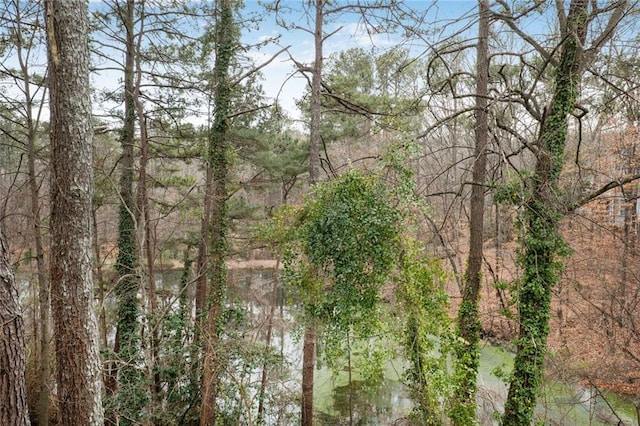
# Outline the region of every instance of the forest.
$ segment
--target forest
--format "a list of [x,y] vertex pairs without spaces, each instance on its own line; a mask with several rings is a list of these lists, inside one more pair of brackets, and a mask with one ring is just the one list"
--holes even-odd
[[0,0],[0,425],[496,425],[636,425],[640,423],[640,266],[637,241],[640,230],[640,6],[636,0],[474,0],[470,1],[350,0]]

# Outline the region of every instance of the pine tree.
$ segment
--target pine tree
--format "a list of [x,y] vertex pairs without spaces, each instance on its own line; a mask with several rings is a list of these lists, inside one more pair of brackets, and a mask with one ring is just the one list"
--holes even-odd
[[89,23],[87,2],[80,0],[58,1],[48,0],[45,4],[46,9],[50,96],[51,183],[51,261],[50,272],[57,366],[57,397],[60,402],[61,423],[71,425],[103,425],[101,365],[99,355],[97,325],[93,310],[93,289],[91,239],[91,213],[93,182],[92,145],[93,133],[89,75],[90,58],[88,41]]

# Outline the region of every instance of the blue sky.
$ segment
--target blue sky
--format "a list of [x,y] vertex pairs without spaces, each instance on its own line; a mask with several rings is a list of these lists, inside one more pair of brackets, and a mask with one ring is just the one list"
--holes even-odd
[[[371,32],[357,14],[346,13],[325,23],[325,33],[334,33],[324,44],[324,54],[325,58],[339,51],[355,47],[362,47],[368,49],[374,46],[381,51],[400,44],[404,39],[403,35],[397,33]],[[287,30],[277,25],[273,14],[264,17],[259,26],[243,31],[243,42],[254,43],[269,38],[279,36],[278,43],[270,45],[259,50],[254,49],[245,53],[258,65],[266,61],[284,46],[291,46],[289,51],[298,62],[310,64],[313,60],[313,35],[301,30]],[[300,115],[295,102],[302,97],[306,89],[307,80],[299,74],[295,74],[295,70],[287,54],[282,54],[262,70],[264,76],[263,86],[267,96],[278,101],[292,118],[299,118]],[[403,5],[428,13],[423,26],[442,26],[443,30],[433,37],[442,37],[460,28],[463,24],[450,24],[462,17],[466,25],[475,21],[477,1],[443,1],[407,0]],[[313,21],[300,10],[304,0],[282,0],[281,4],[297,12],[286,15],[285,19],[308,29],[313,26]],[[96,88],[107,87],[117,89],[122,76],[115,71],[92,75],[92,80]],[[243,17],[264,13],[264,8],[259,0],[246,0],[244,9],[241,13]],[[427,44],[419,40],[415,40],[405,46],[417,53],[427,50]],[[101,8],[102,1],[90,1],[92,9]],[[539,31],[541,27],[536,21],[527,29]],[[475,27],[471,26],[466,29],[470,38],[474,37]],[[114,51],[114,55],[121,54]]]
[[[255,49],[245,53],[258,65],[266,61],[284,46],[290,46],[289,52],[298,62],[310,64],[313,60],[313,36],[301,30],[287,30],[277,25],[273,14],[265,14],[262,3],[271,1],[246,0],[241,14],[243,18],[257,14],[265,15],[258,27],[243,31],[243,42],[254,43],[269,38],[279,36],[279,41],[259,50]],[[325,33],[334,33],[324,44],[324,57],[349,48],[358,47],[369,48],[373,46],[382,50],[398,45],[403,38],[398,34],[388,33],[372,34],[357,14],[344,13],[325,24]],[[302,75],[297,74],[287,54],[282,54],[261,71],[264,75],[263,86],[267,96],[278,101],[293,119],[300,116],[296,103],[303,95],[306,89],[307,81]],[[425,21],[444,23],[464,15],[472,15],[477,1],[443,1],[407,0],[405,6],[429,12],[429,18]],[[282,0],[280,4],[294,12],[283,17],[288,21],[310,29],[314,22],[302,12],[301,7],[306,1],[300,0]],[[107,71],[92,74],[91,79],[96,89],[120,90],[121,74],[116,71]],[[90,0],[90,10],[101,10],[106,2],[96,0]],[[122,53],[115,50],[110,55],[120,62]],[[423,51],[427,47],[418,43],[408,47]],[[110,66],[109,63],[97,61],[97,66]],[[40,63],[44,65],[47,57],[42,53]]]
[[[362,22],[357,14],[341,14],[324,25],[325,33],[334,33],[323,45],[323,55],[326,59],[332,54],[350,48],[359,47],[368,48],[375,47],[382,50],[396,46],[402,42],[403,38],[399,33],[380,33],[372,34]],[[274,16],[270,14],[260,25],[259,30],[243,33],[243,40],[252,43],[272,37],[279,36],[278,44],[269,46],[259,51],[249,52],[249,56],[253,58],[257,64],[265,62],[282,47],[291,46],[289,52],[298,62],[309,64],[314,60],[313,35],[301,30],[287,30],[277,25]],[[264,88],[267,96],[278,100],[285,110],[296,120],[300,115],[295,104],[303,95],[308,81],[299,74],[293,76],[295,69],[287,54],[283,54],[263,69],[264,79]],[[474,19],[474,11],[477,6],[477,1],[443,1],[435,2],[420,0],[405,1],[408,7],[415,8],[428,14],[427,22],[443,25],[464,17]],[[283,7],[292,9],[294,13],[283,15],[286,20],[304,28],[311,28],[314,22],[300,10],[302,1],[298,0],[285,0],[280,2]],[[255,14],[264,10],[257,0],[247,0],[242,14]],[[425,43],[415,42],[409,47],[419,52],[428,48]],[[453,31],[456,26],[450,26],[444,31]]]

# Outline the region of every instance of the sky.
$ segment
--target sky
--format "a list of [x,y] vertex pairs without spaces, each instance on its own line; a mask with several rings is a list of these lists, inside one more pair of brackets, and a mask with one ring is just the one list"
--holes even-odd
[[[383,32],[372,34],[357,14],[343,14],[325,24],[325,33],[333,35],[326,40],[323,46],[323,55],[326,59],[332,54],[350,48],[361,47],[367,49],[374,48],[384,50],[400,44],[404,38],[401,34]],[[314,61],[314,42],[313,35],[301,29],[284,29],[275,22],[275,13],[265,17],[258,30],[243,33],[243,40],[252,43],[270,38],[278,37],[278,43],[249,53],[257,64],[264,63],[283,47],[290,46],[289,51],[292,57],[300,63],[309,64]],[[285,52],[263,69],[265,94],[270,98],[275,99],[295,121],[301,117],[295,102],[301,99],[306,89],[307,80],[297,72]],[[429,14],[427,22],[443,24],[465,16],[471,16],[477,5],[477,1],[442,1],[408,0],[405,4]],[[314,24],[300,9],[301,0],[283,0],[281,5],[292,10],[291,14],[283,17],[289,22],[305,28],[312,28]],[[242,14],[258,14],[264,9],[257,0],[247,0]],[[425,50],[427,46],[421,43],[414,43],[406,47],[417,50]]]
[[[288,45],[288,53],[300,63],[311,64],[314,58],[313,49],[313,35],[300,29],[286,29],[276,24],[275,13],[265,13],[264,4],[274,0],[245,0],[243,9],[238,16],[245,20],[258,14],[264,18],[259,24],[243,28],[242,41],[249,44],[256,44],[272,37],[279,40],[260,49],[250,50],[244,53],[259,65],[272,58],[275,53]],[[370,26],[364,24],[359,14],[343,13],[330,19],[324,26],[325,33],[333,34],[324,43],[324,57],[328,58],[334,53],[350,48],[361,47],[367,49],[374,47],[380,50],[388,49],[401,43],[404,38],[400,33],[372,32]],[[263,75],[263,88],[267,97],[279,103],[294,120],[299,119],[301,115],[295,103],[304,96],[307,84],[306,78],[296,71],[287,53],[283,53],[261,70]],[[463,16],[472,19],[478,3],[474,0],[454,1],[405,0],[404,5],[428,13],[425,25],[442,24],[455,20]],[[281,7],[291,12],[282,15],[287,22],[303,28],[313,28],[314,22],[301,10],[306,1],[300,0],[280,0]],[[121,90],[121,73],[114,71],[93,72],[90,79],[97,90],[106,89]],[[97,0],[90,0],[90,10],[99,10],[104,8],[105,2]],[[428,47],[424,43],[416,42],[405,46],[411,49],[423,51]],[[43,51],[38,55],[42,70],[46,64],[46,55]],[[121,52],[113,51],[114,57],[121,62]],[[97,66],[114,66],[103,62],[94,61]],[[11,64],[16,58],[7,58],[5,64]],[[99,103],[94,101],[94,106],[99,114]],[[452,31],[453,27],[446,27],[445,31]],[[43,119],[48,120],[48,114],[44,114]],[[343,0],[338,0],[337,4],[344,4]]]
[[[252,49],[244,53],[258,65],[264,63],[285,46],[289,46],[289,54],[300,63],[311,64],[314,58],[312,34],[300,29],[286,29],[276,24],[275,13],[265,13],[263,5],[265,1],[245,0],[245,6],[239,15],[243,20],[256,15],[262,15],[264,19],[257,25],[249,26],[243,29],[242,36],[243,43],[255,44],[266,39],[278,37],[278,41],[260,49]],[[383,50],[397,45],[407,39],[398,32],[371,31],[372,27],[364,24],[358,14],[344,13],[331,19],[325,24],[325,33],[333,34],[324,42],[324,58],[347,48],[359,47]],[[263,88],[267,97],[277,101],[292,118],[299,119],[301,115],[295,103],[302,98],[306,89],[307,81],[301,74],[297,73],[287,54],[282,54],[262,69],[263,79]],[[435,32],[434,37],[442,37],[461,28],[461,24],[450,24],[463,16],[463,22],[470,25],[466,29],[472,38],[476,30],[473,26],[477,4],[475,0],[453,1],[406,0],[404,4],[408,7],[416,9],[428,14],[422,26],[428,26]],[[282,15],[289,24],[295,24],[302,28],[311,28],[314,22],[301,10],[302,0],[281,0],[281,6],[293,12]],[[108,88],[120,90],[121,73],[112,71],[92,73],[92,82],[97,89]],[[418,52],[423,52],[428,48],[427,43],[415,40],[403,46]],[[90,9],[100,9],[105,3],[95,0],[90,2]],[[39,56],[43,65],[47,56],[43,54]]]

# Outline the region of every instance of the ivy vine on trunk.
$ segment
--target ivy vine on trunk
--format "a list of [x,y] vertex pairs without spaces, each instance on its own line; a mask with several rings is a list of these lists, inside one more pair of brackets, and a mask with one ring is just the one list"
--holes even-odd
[[523,276],[519,282],[517,295],[520,326],[516,357],[503,420],[503,426],[531,424],[539,388],[542,383],[549,325],[551,296],[552,289],[559,279],[562,267],[561,258],[568,254],[568,249],[557,229],[561,215],[561,206],[558,200],[560,173],[563,167],[569,117],[578,98],[583,56],[582,47],[585,43],[588,14],[588,0],[572,0],[566,20],[565,37],[558,66],[555,72],[555,88],[548,112],[542,123],[537,147],[536,164],[529,195],[524,204],[524,228],[521,243],[522,248],[518,261],[523,271]]
[[[136,50],[134,39],[134,0],[127,0],[120,17],[125,36],[124,91],[124,108],[123,127],[119,137],[122,150],[120,164],[119,196],[120,200],[118,230],[118,253],[115,266],[118,276],[118,282],[115,288],[117,299],[117,327],[114,351],[118,359],[118,367],[113,363],[106,388],[109,395],[117,390],[113,415],[121,416],[130,421],[138,421],[146,401],[141,370],[137,367],[141,350],[140,325],[140,305],[138,299],[140,280],[138,272],[139,263],[136,240],[136,205],[134,199],[134,178],[135,112],[134,65]],[[112,418],[108,419],[112,422],[117,422]]]
[[207,190],[210,194],[211,206],[208,228],[209,260],[208,264],[209,286],[207,300],[207,308],[206,329],[203,338],[204,351],[203,356],[202,395],[200,424],[204,426],[216,424],[216,399],[218,391],[220,374],[223,360],[220,354],[220,335],[222,312],[225,303],[226,283],[226,272],[225,259],[227,251],[227,216],[226,201],[228,196],[226,185],[228,165],[228,133],[230,126],[232,84],[229,77],[229,70],[236,46],[236,33],[231,0],[219,0],[219,19],[216,30],[217,46],[214,75],[216,85],[214,101],[215,115],[209,139],[208,163],[213,179]]

